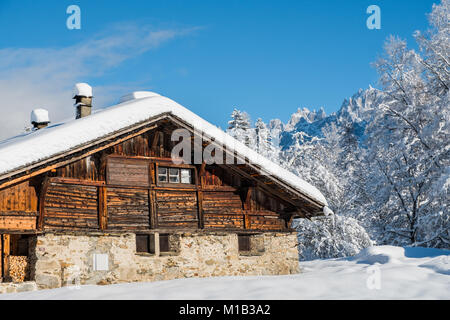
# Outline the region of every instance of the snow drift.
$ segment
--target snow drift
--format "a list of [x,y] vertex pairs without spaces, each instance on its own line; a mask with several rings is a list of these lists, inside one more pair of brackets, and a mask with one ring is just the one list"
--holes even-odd
[[[382,246],[378,247],[369,247],[353,257],[324,260],[317,260],[299,263],[303,273],[297,275],[205,278],[195,278],[146,283],[135,283],[104,286],[85,286],[21,293],[0,295],[0,299],[150,299],[154,300],[171,299],[334,299],[450,299],[450,251],[426,248]],[[379,288],[370,287],[370,283],[372,277],[378,278]]]

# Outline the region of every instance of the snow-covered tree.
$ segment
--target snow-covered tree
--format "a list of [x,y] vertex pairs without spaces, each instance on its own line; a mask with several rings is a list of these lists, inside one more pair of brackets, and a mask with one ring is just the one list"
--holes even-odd
[[340,179],[339,169],[336,165],[339,152],[339,140],[336,126],[331,125],[323,129],[324,138],[320,138],[313,136],[301,131],[297,132],[292,135],[292,144],[282,153],[282,165],[319,189],[328,200],[330,206],[335,212],[339,212],[341,204],[343,188]]
[[358,253],[363,249],[372,245],[370,238],[364,228],[359,225],[358,221],[352,218],[336,215],[325,217],[318,217],[311,220],[305,219],[295,219],[292,226],[298,231],[299,255],[299,260],[307,260],[333,258],[352,256]]
[[228,125],[227,133],[238,140],[244,143],[245,145],[250,146],[254,143],[254,131],[251,127],[251,123],[250,116],[245,112],[239,110],[235,108],[231,115],[232,120],[228,121]]
[[[386,243],[399,244],[428,245],[448,247],[450,243],[449,230],[450,226],[448,207],[449,203],[448,190],[436,188],[436,182],[448,179],[448,168],[450,164],[449,97],[449,65],[442,66],[450,60],[448,45],[448,31],[449,1],[445,0],[438,6],[434,6],[433,12],[430,16],[433,27],[427,39],[417,32],[424,56],[407,48],[405,41],[394,37],[389,38],[385,46],[385,56],[374,63],[380,75],[380,81],[387,96],[386,100],[377,107],[374,120],[367,129],[370,135],[368,161],[373,170],[368,186],[372,193],[378,195],[372,209],[380,215],[381,240]],[[447,23],[439,23],[445,19]]]
[[271,132],[267,126],[262,120],[261,118],[258,118],[255,124],[254,130],[255,134],[254,140],[255,140],[256,151],[263,156],[271,160],[276,163],[280,162],[279,161],[279,148],[273,142],[274,140]]

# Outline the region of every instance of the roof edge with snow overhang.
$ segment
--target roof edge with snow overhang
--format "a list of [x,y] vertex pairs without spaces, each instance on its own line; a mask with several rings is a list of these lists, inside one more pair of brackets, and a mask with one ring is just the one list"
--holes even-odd
[[0,181],[14,176],[22,171],[29,171],[50,159],[92,143],[100,139],[108,137],[116,133],[165,114],[171,115],[191,126],[198,132],[207,137],[213,138],[216,143],[236,151],[237,154],[243,157],[260,170],[261,174],[270,176],[278,180],[290,188],[308,197],[323,206],[327,206],[327,201],[319,190],[299,177],[260,155],[218,128],[169,98],[150,92],[140,92],[122,97],[120,103],[93,114],[87,117],[58,124],[33,132],[25,134],[0,142]]

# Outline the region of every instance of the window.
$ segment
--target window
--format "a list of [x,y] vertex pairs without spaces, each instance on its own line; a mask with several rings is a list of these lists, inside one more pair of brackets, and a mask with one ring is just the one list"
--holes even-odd
[[167,179],[167,170],[168,172],[167,168],[162,167],[158,167],[158,181],[161,182],[165,182],[169,181]]
[[159,236],[159,240],[160,252],[168,252],[170,251],[169,234],[160,234]]
[[240,256],[260,256],[264,254],[265,250],[264,235],[260,234],[238,234],[238,248]]
[[181,183],[192,184],[191,171],[193,170],[189,169],[181,169]]
[[155,247],[156,249],[156,240],[159,240],[159,254],[177,254],[179,245],[179,239],[176,235],[166,234],[136,234],[136,253],[142,253],[155,254],[156,252]]
[[170,168],[169,171],[169,182],[172,183],[179,183],[180,181],[180,176],[179,178],[180,172],[180,170],[176,168]]
[[158,167],[158,182],[165,183],[180,184],[178,183],[185,184],[192,184],[193,182],[192,175],[193,169],[177,168]]
[[137,234],[136,237],[136,252],[141,253],[147,253],[154,254],[155,252],[155,235],[153,234],[149,234],[141,235]]
[[240,252],[248,252],[251,250],[250,241],[250,235],[238,235],[238,247]]

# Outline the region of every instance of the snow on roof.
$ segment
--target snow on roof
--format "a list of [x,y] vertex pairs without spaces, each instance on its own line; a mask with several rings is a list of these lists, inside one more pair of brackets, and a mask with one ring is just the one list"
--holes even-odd
[[294,174],[265,158],[213,125],[198,116],[186,108],[168,98],[153,93],[141,94],[133,94],[139,99],[130,100],[108,108],[84,118],[71,120],[65,123],[57,124],[48,127],[31,133],[25,134],[0,142],[0,176],[65,152],[139,123],[150,119],[164,113],[168,113],[182,120],[195,128],[196,132],[201,132],[207,137],[213,137],[216,143],[226,146],[228,150],[236,150],[239,155],[245,157],[253,164],[261,168],[261,174],[271,175],[301,193],[326,206],[327,201],[320,191]]
[[38,109],[34,109],[31,113],[31,123],[48,123],[50,122],[49,118],[49,114],[47,110],[39,108]]
[[129,94],[125,95],[120,98],[119,103],[122,103],[133,100],[138,99],[155,96],[159,96],[159,94],[153,92],[145,91],[136,91]]
[[73,89],[73,93],[72,98],[73,98],[76,96],[92,97],[92,87],[86,83],[76,83]]

